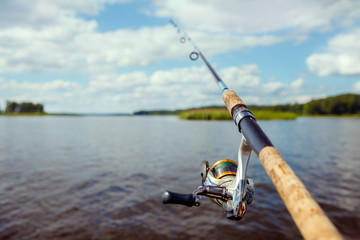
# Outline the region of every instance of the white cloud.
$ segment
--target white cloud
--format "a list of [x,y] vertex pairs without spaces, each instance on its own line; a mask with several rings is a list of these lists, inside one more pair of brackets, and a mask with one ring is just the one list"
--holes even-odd
[[[19,0],[9,1],[0,1],[0,74],[15,73],[11,76],[26,77],[25,73],[81,73],[89,78],[89,82],[80,84],[71,81],[57,80],[54,76],[47,82],[38,82],[32,78],[26,81],[0,79],[0,89],[2,97],[42,101],[53,111],[71,108],[75,111],[130,111],[141,108],[179,108],[203,105],[205,100],[211,104],[222,104],[220,95],[210,75],[205,67],[179,68],[155,71],[147,69],[117,74],[129,67],[142,67],[171,59],[184,59],[192,49],[189,44],[181,45],[178,41],[179,36],[170,24],[158,27],[143,27],[136,29],[120,29],[103,33],[98,31],[98,23],[80,18],[80,14],[98,14],[106,4],[124,1],[108,0],[57,0],[49,1],[37,0],[31,1]],[[161,1],[155,0],[155,14],[162,17],[175,16],[191,31],[191,35],[208,58],[215,54],[230,52],[257,46],[268,46],[287,41],[302,41],[306,36],[303,32],[330,28],[335,23],[351,26],[353,21],[359,18],[358,1],[317,1],[313,3],[309,1],[277,1],[270,3],[263,1],[209,1],[205,3],[190,1]],[[289,84],[274,81],[263,83],[260,78],[259,66],[255,65],[237,66],[220,69],[219,73],[228,85],[251,103],[272,104],[274,100],[291,101],[308,97],[303,90],[305,81],[300,78]],[[358,72],[358,32],[353,35],[340,35],[330,40],[327,55],[319,54],[324,60],[315,56],[309,60],[309,68],[324,75],[339,73]],[[344,63],[344,67],[338,69],[339,61]],[[245,34],[258,33],[252,36]]]
[[353,87],[353,91],[357,93],[360,93],[360,81],[358,81],[354,83]]
[[[144,66],[166,59],[184,59],[191,49],[189,45],[181,45],[178,41],[178,36],[170,25],[152,28],[146,27],[135,30],[121,30],[105,33],[96,32],[97,22],[88,22],[80,19],[68,18],[60,25],[48,26],[41,29],[17,27],[0,31],[0,53],[2,57],[0,61],[0,73],[15,72],[33,72],[42,71],[63,72],[78,71],[92,73],[107,72],[119,67]],[[237,50],[247,47],[266,46],[286,41],[286,37],[267,36],[255,37],[243,37],[227,35],[211,35],[194,31],[194,37],[201,45],[202,50],[209,56],[213,54]]]
[[[210,80],[211,78],[207,71],[206,67],[193,67],[189,68],[177,68],[169,70],[160,70],[155,72],[151,75],[150,80],[153,85],[168,86],[181,83],[182,85],[187,84],[197,84],[201,85],[206,84],[205,80]],[[208,77],[206,78],[203,77],[207,75]]]
[[34,0],[30,1],[24,0],[6,0],[0,2],[0,28],[6,29],[12,27],[33,27],[40,28],[45,26],[54,25],[64,21],[64,19],[75,18],[77,13],[96,14],[103,9],[104,5],[119,2],[127,2],[127,0],[53,0],[49,1],[39,0]]
[[59,80],[54,80],[50,82],[38,83],[40,82],[28,82],[30,81],[21,82],[13,79],[11,80],[6,81],[5,79],[0,79],[0,89],[19,90],[26,90],[47,91],[72,90],[79,89],[80,87],[79,83],[74,82]]
[[213,0],[204,2],[188,0],[178,1],[155,0],[155,6],[154,15],[162,17],[178,18],[188,29],[195,29],[204,31],[227,32],[250,33],[261,33],[296,28],[306,31],[330,29],[333,24],[333,22],[350,25],[360,17],[360,2],[356,0],[345,0],[341,1],[333,0],[322,0],[318,1],[308,0],[285,0],[265,1],[261,0],[245,1],[234,0],[224,1]]
[[133,73],[128,73],[120,75],[112,74],[108,75],[104,74],[90,81],[89,87],[84,91],[87,93],[94,93],[107,92],[105,93],[113,92],[117,93],[122,92],[120,93],[125,93],[130,91],[137,86],[146,85],[148,81],[146,74],[143,72],[131,72]]
[[[46,1],[36,0],[31,2],[19,0],[15,1],[0,2],[0,73],[54,72],[70,72],[74,71],[92,74],[96,74],[113,71],[117,68],[137,66],[147,66],[156,62],[168,59],[184,59],[187,54],[186,47],[191,51],[190,44],[183,45],[179,44],[177,35],[174,28],[169,24],[161,27],[144,27],[137,29],[121,29],[104,33],[98,32],[98,25],[96,21],[90,21],[79,18],[77,13],[96,14],[107,3],[118,2],[114,0],[70,1]],[[194,30],[192,36],[199,44],[204,53],[209,57],[214,54],[222,53],[239,50],[245,48],[259,46],[267,46],[290,40],[299,40],[298,36],[291,35],[281,36],[272,35],[250,36],[244,36],[228,33],[212,33]]]
[[176,42],[176,34],[170,34],[174,28],[167,26],[155,28],[144,27],[137,30],[129,30],[125,29],[100,34],[97,30],[97,22],[85,20],[77,17],[77,13],[97,13],[105,3],[119,2],[114,0],[70,1],[37,1],[6,1],[0,3],[0,73],[19,73],[47,71],[56,72],[64,72],[79,71],[92,73],[112,70],[117,67],[138,66],[144,66],[159,60],[169,58],[179,58],[180,43],[174,47],[164,47],[171,43]]
[[305,80],[301,78],[300,78],[296,80],[291,83],[290,85],[295,88],[299,88],[303,86],[305,82]]
[[360,74],[360,29],[356,29],[346,33],[340,34],[330,39],[326,48],[326,53],[317,53],[313,54],[306,59],[306,62],[310,71],[320,76],[339,75],[356,75]]
[[354,53],[346,54],[326,53],[324,54],[314,54],[307,58],[306,62],[308,66],[310,71],[315,73],[320,76],[326,76],[339,74],[340,75],[349,75],[360,74],[360,55],[358,56]]
[[232,83],[235,87],[242,88],[252,86],[258,86],[260,82],[259,73],[259,69],[257,65],[243,65],[245,66],[235,67],[230,67],[226,69],[221,71],[220,74],[224,80],[224,81]]
[[286,85],[280,82],[269,82],[271,83],[266,83],[263,85],[264,89],[264,91],[268,94],[274,94],[278,95],[281,94],[281,93],[285,86]]
[[[48,112],[62,111],[85,112],[129,112],[142,109],[177,109],[209,105],[223,105],[221,94],[206,67],[199,67],[181,68],[166,70],[159,70],[149,74],[142,71],[136,71],[122,74],[106,73],[94,76],[88,84],[82,85],[70,81],[58,80],[43,83],[37,82],[22,82],[0,78],[0,95],[5,98],[21,101],[35,101],[44,103]],[[305,79],[298,79],[288,84],[276,81],[262,82],[259,75],[260,71],[257,65],[243,65],[224,68],[219,70],[219,74],[229,87],[238,93],[241,98],[248,104],[266,104],[304,102],[310,92],[304,86]],[[16,94],[9,96],[11,92]]]
[[80,86],[78,83],[74,82],[65,81],[61,80],[55,80],[51,82],[46,82],[42,84],[41,85],[40,89],[45,91],[62,90],[72,90],[80,88]]

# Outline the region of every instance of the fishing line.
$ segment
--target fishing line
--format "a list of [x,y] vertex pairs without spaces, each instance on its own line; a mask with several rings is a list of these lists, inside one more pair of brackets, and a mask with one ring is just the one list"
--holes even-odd
[[196,52],[195,53],[199,52],[199,50],[195,43],[184,30],[183,30],[172,20],[170,20],[170,23],[177,29],[177,33],[182,34],[180,33],[184,34],[180,37],[180,42],[183,43],[185,43],[187,40],[194,48],[194,52],[192,52],[192,53]]
[[[188,42],[192,45],[194,49],[189,55],[190,60],[195,61],[201,56],[203,57],[201,57],[204,62],[208,67],[208,69],[210,65],[211,72],[212,70],[220,81],[222,80],[220,78],[215,71],[207,61],[206,59],[201,53],[199,49],[195,43],[190,37],[187,33],[187,32],[183,30],[171,19],[170,18],[170,22],[176,29],[178,34],[181,34],[181,37],[179,39],[180,43],[184,44],[184,43]],[[209,120],[209,116],[207,104],[205,104],[205,122],[206,120],[205,127],[205,141],[206,145],[205,154],[205,159],[209,158],[208,157],[209,149],[209,136],[208,132],[209,126],[208,122]]]
[[173,20],[170,20],[170,23],[177,29],[177,33],[182,34],[180,38],[180,42],[183,43],[189,42],[193,47],[195,49],[189,54],[189,58],[194,61],[198,59],[200,55],[201,59],[207,67],[217,84],[222,91],[228,90],[228,88],[217,73],[212,66],[207,60],[195,43],[186,32],[187,31],[182,30]]

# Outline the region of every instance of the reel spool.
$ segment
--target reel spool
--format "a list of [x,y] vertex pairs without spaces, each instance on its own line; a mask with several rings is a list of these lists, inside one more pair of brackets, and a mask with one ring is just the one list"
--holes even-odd
[[218,161],[212,166],[212,167],[210,170],[215,178],[218,179],[220,179],[226,176],[236,176],[237,167],[237,163],[234,161],[230,159],[223,159]]

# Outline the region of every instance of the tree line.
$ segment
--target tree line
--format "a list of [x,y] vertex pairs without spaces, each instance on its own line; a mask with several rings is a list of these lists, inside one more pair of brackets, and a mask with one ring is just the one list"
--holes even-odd
[[334,115],[353,114],[360,113],[360,94],[343,94],[339,95],[316,100],[312,100],[304,104],[291,104],[268,106],[252,106],[248,108],[258,110],[269,110],[280,111],[293,112],[298,114],[309,115]]
[[6,104],[5,113],[44,113],[44,108],[43,104],[37,103],[39,104],[35,104],[31,102],[23,102],[19,103],[12,101],[7,101]]
[[360,113],[360,95],[352,94],[344,94],[333,97],[329,97],[324,99],[317,100],[313,100],[303,105],[303,113],[312,115],[314,114],[323,115],[331,114],[335,115]]

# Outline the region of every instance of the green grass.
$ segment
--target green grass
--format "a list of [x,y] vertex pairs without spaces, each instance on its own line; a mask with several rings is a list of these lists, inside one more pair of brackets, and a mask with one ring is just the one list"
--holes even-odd
[[[200,109],[190,110],[184,111],[179,114],[180,119],[193,120],[232,120],[232,118],[228,112],[227,109],[218,109],[214,108],[216,109]],[[283,112],[267,110],[257,110],[252,112],[257,120],[293,120],[297,118],[297,114],[289,112]]]
[[232,118],[226,109],[195,109],[193,110],[188,110],[182,111],[179,115],[180,119],[193,120],[231,120]]
[[275,111],[269,110],[255,110],[257,111],[252,111],[254,115],[257,120],[295,120],[298,116],[296,113],[290,112]]

